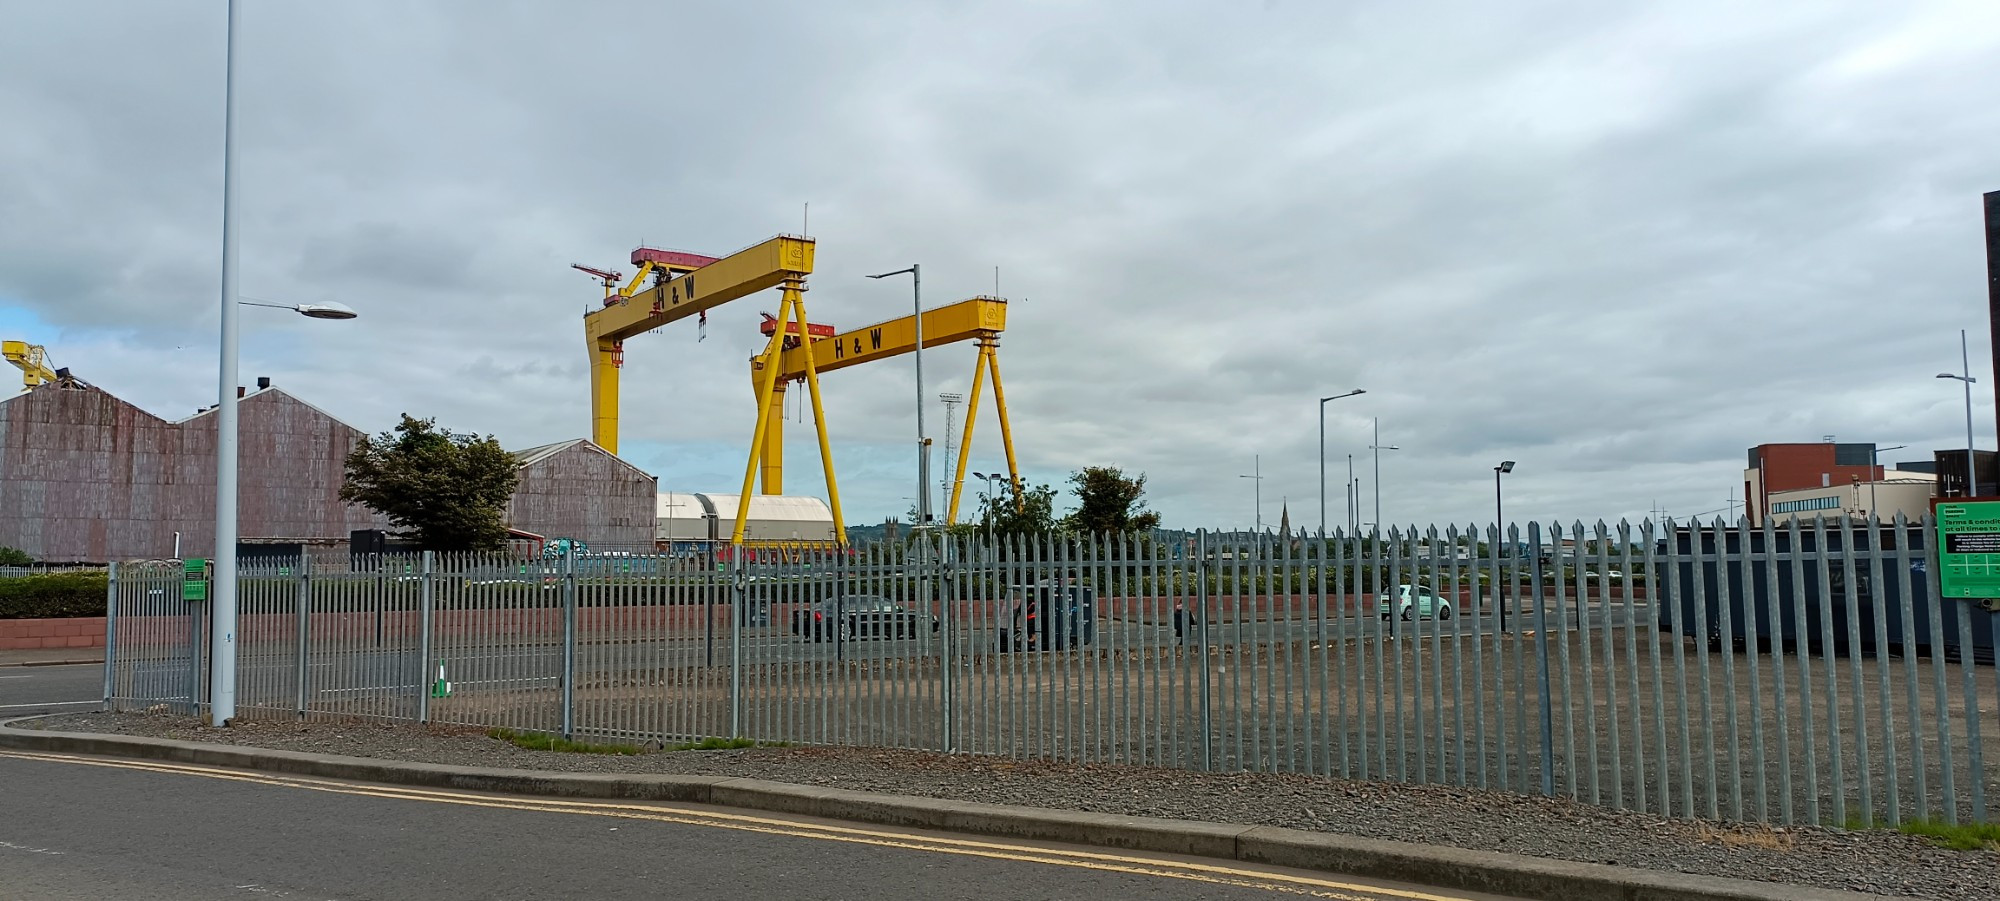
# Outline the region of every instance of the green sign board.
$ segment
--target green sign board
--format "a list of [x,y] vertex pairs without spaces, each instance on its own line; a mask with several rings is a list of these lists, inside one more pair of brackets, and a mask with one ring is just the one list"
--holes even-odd
[[184,576],[182,586],[182,597],[185,602],[204,602],[208,600],[208,560],[204,558],[190,558],[184,561]]
[[1946,598],[2000,598],[2000,501],[1967,501],[1936,504],[1936,517],[1939,576],[1942,596]]

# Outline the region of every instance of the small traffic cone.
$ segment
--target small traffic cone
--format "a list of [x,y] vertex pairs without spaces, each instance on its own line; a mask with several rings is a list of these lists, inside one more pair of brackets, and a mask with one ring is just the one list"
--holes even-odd
[[449,698],[452,693],[451,683],[446,679],[444,663],[439,661],[436,678],[431,689],[431,698]]

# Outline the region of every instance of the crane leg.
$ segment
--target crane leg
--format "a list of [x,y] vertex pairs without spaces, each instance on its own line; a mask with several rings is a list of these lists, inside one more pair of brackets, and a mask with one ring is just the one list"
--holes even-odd
[[[802,343],[807,386],[813,411],[813,416],[829,499],[829,506],[834,520],[835,540],[838,546],[846,546],[846,536],[829,438],[826,427],[813,344],[808,334]],[[798,292],[792,292],[791,297],[797,308],[797,320],[802,323],[801,332],[810,332],[803,325],[807,320],[802,298]]]
[[767,426],[760,455],[761,493],[767,495],[783,495],[784,414],[787,386],[783,381],[777,381],[771,390],[771,403],[775,411]]
[[[781,304],[777,325],[763,354],[763,370],[758,392],[758,414],[750,446],[751,450],[742,485],[736,518],[732,532],[732,545],[741,546],[746,528],[750,500],[767,431],[776,411],[773,400],[780,356],[787,323],[792,311],[792,303]],[[793,289],[788,286],[788,300]]]
[[961,499],[964,479],[986,371],[987,346],[982,339],[975,365],[975,376],[969,396],[963,434],[959,447],[947,516],[947,523],[955,523]]
[[1022,493],[1022,488],[1006,405],[997,354],[997,345],[981,347],[991,373],[995,403],[998,414],[1002,440],[1008,467],[1010,482],[1014,490],[1017,512],[1024,512],[1025,502]]
[[592,442],[615,456],[618,449],[619,371],[617,360],[621,342],[600,338],[592,338],[590,361],[592,424]]

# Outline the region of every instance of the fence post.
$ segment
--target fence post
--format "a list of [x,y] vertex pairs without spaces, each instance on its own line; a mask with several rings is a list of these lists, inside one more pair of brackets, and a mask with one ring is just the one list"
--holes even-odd
[[1199,683],[1199,726],[1202,769],[1206,772],[1212,770],[1211,678],[1209,656],[1209,633],[1208,584],[1209,563],[1207,555],[1206,530],[1197,531],[1195,570],[1197,586],[1197,610],[1196,623]]
[[108,565],[107,574],[106,634],[103,670],[103,695],[100,709],[108,712],[112,707],[112,698],[115,688],[117,610],[119,601],[119,563],[114,561]]
[[[730,732],[728,737],[734,738],[743,736],[742,673],[742,630],[747,598],[747,575],[744,564],[744,546],[739,542],[731,545],[731,652],[729,696]],[[837,641],[841,630],[835,628]]]
[[418,723],[429,723],[429,676],[433,643],[433,571],[434,551],[424,550],[421,557],[421,571],[419,583],[420,601],[419,669],[413,682],[416,689],[418,704]]
[[300,719],[306,714],[309,649],[309,623],[311,596],[310,589],[310,559],[303,551],[299,561],[296,592],[297,616],[295,646],[295,712]]
[[560,732],[566,740],[574,737],[575,682],[576,678],[577,589],[575,566],[575,547],[573,543],[563,548],[563,588],[561,712]]
[[[955,631],[953,612],[955,591],[938,591],[943,609],[940,619],[943,643],[940,653],[942,666],[941,683],[941,700],[942,712],[941,745],[944,752],[949,753],[955,750],[953,723],[954,707],[954,667],[955,657],[953,650]],[[940,541],[948,545],[946,555],[954,562],[960,559],[955,547],[950,547],[953,540],[949,535],[940,534]],[[927,592],[923,605],[928,606],[931,600]],[[931,582],[942,586],[946,583],[941,579]]]
[[1541,562],[1541,529],[1538,522],[1530,522],[1529,529],[1532,566],[1531,589],[1536,605],[1536,640],[1539,662],[1539,709],[1541,740],[1541,789],[1545,796],[1554,797],[1554,777],[1550,664],[1547,632],[1546,600],[1543,595],[1543,578]]

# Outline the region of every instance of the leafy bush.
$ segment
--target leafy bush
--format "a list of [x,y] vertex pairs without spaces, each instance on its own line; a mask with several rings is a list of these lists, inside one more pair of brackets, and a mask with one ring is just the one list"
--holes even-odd
[[24,551],[8,546],[0,546],[0,566],[29,566],[35,562],[33,557]]
[[84,617],[104,616],[106,612],[107,574],[101,571],[54,573],[0,578],[0,619]]

